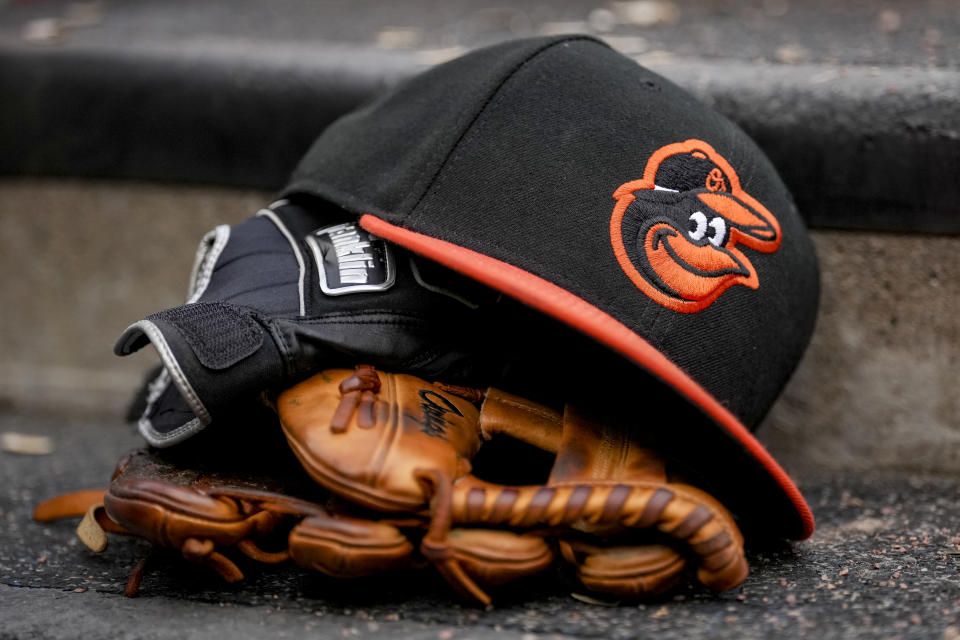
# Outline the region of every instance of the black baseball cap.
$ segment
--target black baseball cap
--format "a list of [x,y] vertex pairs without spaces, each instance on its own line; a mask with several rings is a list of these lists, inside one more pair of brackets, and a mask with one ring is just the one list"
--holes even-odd
[[752,434],[799,361],[812,333],[820,291],[815,252],[791,197],[771,163],[743,131],[675,85],[586,35],[513,40],[476,51],[427,71],[328,127],[304,157],[283,194],[317,196],[355,214],[365,229],[498,290],[578,330],[659,379],[693,407],[695,416],[657,425],[693,442],[707,432],[714,473],[741,511],[765,521],[767,532],[801,540],[814,532],[813,514],[793,481]]

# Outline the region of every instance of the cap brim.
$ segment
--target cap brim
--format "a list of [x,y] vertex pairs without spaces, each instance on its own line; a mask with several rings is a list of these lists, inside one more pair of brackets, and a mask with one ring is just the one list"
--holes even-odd
[[[785,503],[783,512],[794,516],[779,522],[768,522],[768,529],[790,539],[806,539],[814,532],[815,524],[814,517],[806,501],[793,481],[740,420],[700,385],[647,341],[610,315],[576,295],[542,278],[517,267],[450,242],[405,229],[368,214],[361,217],[360,224],[370,232],[433,260],[502,292],[576,329],[639,365],[671,387],[712,419],[736,451],[743,451],[750,462],[749,471],[753,480],[771,485],[767,494]],[[756,494],[755,487],[741,486],[743,493]]]

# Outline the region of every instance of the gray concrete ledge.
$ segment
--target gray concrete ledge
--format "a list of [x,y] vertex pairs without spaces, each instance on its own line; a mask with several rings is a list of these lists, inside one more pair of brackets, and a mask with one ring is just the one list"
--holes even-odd
[[[112,356],[112,343],[128,324],[154,311],[181,304],[199,237],[216,225],[244,220],[270,199],[267,192],[218,188],[90,181],[0,179],[0,271],[7,274],[0,289],[0,404],[22,411],[119,416],[154,359],[149,350],[128,359]],[[960,365],[960,237],[822,230],[812,233],[823,269],[821,310],[811,348],[759,433],[779,458],[797,469],[890,469],[957,474],[960,470],[960,396],[956,393]]]
[[650,67],[684,87],[738,123],[769,156],[791,190],[810,227],[946,233],[960,233],[960,127],[960,71],[920,68],[842,67],[827,65],[782,65],[693,60],[658,59],[648,55]]
[[[737,5],[709,7],[691,0],[601,3],[567,0],[549,6],[524,0],[508,8],[490,4],[451,3],[438,7],[424,0],[407,0],[362,11],[362,4],[289,0],[266,6],[249,0],[239,0],[230,6],[102,2],[83,26],[71,26],[67,2],[0,6],[0,121],[16,125],[0,128],[0,173],[164,180],[278,189],[306,147],[330,122],[398,81],[470,49],[508,38],[564,31],[589,32],[688,89],[741,125],[773,159],[812,227],[960,233],[960,171],[960,99],[960,29],[955,16],[937,2],[916,2],[900,10],[818,0],[807,3],[766,3],[761,8]],[[62,27],[60,35],[41,42],[25,34],[37,19]]]
[[0,287],[0,403],[33,410],[121,415],[149,364],[142,358],[116,358],[112,353],[112,344],[128,324],[159,309],[182,304],[196,248],[203,234],[218,224],[236,222],[252,215],[269,200],[267,193],[245,190],[122,183],[30,180],[0,180],[0,264],[6,273]]

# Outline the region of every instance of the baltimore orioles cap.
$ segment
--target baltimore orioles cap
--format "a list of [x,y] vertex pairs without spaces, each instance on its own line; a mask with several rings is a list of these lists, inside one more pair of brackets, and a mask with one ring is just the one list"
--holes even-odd
[[814,530],[813,514],[795,484],[752,434],[799,361],[813,330],[819,291],[816,255],[789,193],[766,157],[739,128],[671,83],[588,36],[563,36],[512,41],[476,51],[427,71],[327,128],[304,157],[283,194],[317,196],[355,214],[366,231],[427,257],[502,292],[582,332],[662,381],[694,408],[694,417],[666,425],[690,442],[706,433],[711,456],[722,460],[714,472],[739,484],[739,509],[763,516],[772,535],[801,539]]

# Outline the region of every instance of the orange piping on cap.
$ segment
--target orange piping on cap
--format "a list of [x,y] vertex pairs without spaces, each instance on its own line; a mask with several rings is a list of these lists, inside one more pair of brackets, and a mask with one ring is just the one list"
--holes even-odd
[[618,320],[565,289],[517,267],[452,243],[399,227],[367,213],[360,218],[360,223],[367,231],[427,257],[508,295],[575,328],[632,360],[664,381],[701,408],[745,447],[777,482],[796,509],[802,523],[801,541],[812,535],[815,527],[814,516],[799,490],[785,471],[738,419],[701,386],[664,355]]

